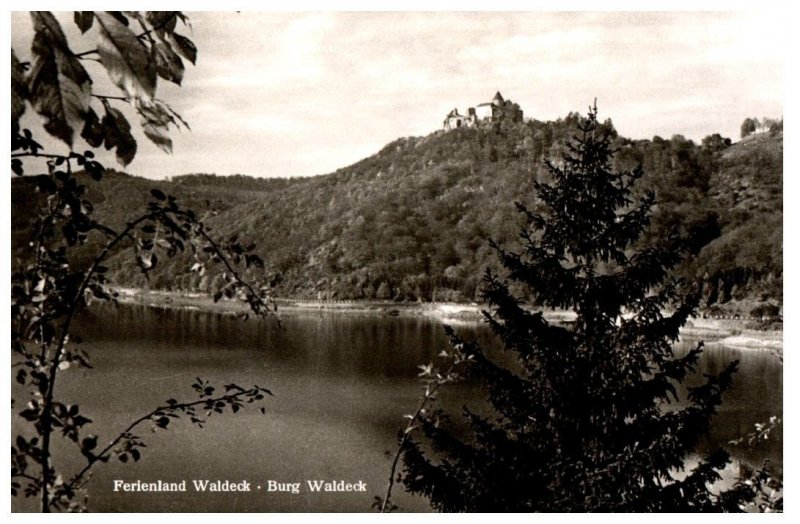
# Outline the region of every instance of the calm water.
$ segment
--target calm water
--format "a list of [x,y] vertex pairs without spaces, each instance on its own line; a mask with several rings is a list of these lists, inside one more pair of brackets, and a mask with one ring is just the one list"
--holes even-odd
[[[148,445],[140,462],[131,465],[112,462],[98,467],[89,485],[91,511],[369,511],[375,495],[383,495],[397,431],[420,398],[417,364],[432,361],[447,342],[440,323],[425,318],[399,318],[323,313],[283,316],[283,330],[272,324],[198,312],[124,306],[105,308],[81,319],[79,328],[96,369],[65,373],[58,394],[70,402],[79,403],[84,413],[95,421],[101,442],[167,398],[194,399],[191,384],[196,376],[218,383],[259,384],[274,391],[266,416],[252,410],[212,417],[203,430],[179,421],[168,430],[151,433],[146,427],[139,432]],[[754,424],[782,411],[782,365],[766,352],[755,350],[740,351],[708,344],[702,365],[705,372],[720,371],[731,358],[739,359],[742,365],[705,447],[724,442],[750,430]],[[152,481],[156,480],[209,479],[250,480],[254,485],[271,479],[283,482],[303,482],[307,479],[337,479],[367,482],[368,493],[249,493],[237,494],[158,493],[154,494],[116,493],[112,490],[113,479]],[[747,462],[758,462],[765,456],[782,469],[782,441],[777,434],[766,449],[736,457]],[[464,385],[452,387],[443,394],[444,407],[456,408],[476,393]],[[405,511],[427,511],[426,500],[409,496],[399,486],[394,500]],[[67,446],[59,451],[66,469],[81,462]],[[491,339],[484,327],[461,328],[461,333]]]

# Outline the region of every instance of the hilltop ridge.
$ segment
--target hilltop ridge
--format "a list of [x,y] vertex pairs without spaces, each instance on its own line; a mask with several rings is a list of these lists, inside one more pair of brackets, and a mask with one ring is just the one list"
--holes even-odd
[[[208,222],[218,235],[236,235],[255,242],[275,278],[277,295],[317,299],[449,300],[472,301],[476,296],[484,269],[497,266],[487,240],[491,238],[513,249],[520,221],[514,201],[536,206],[530,179],[546,176],[541,164],[544,158],[558,158],[580,117],[575,113],[553,122],[503,120],[392,141],[374,155],[327,175],[290,179],[260,179],[244,176],[185,175],[161,183],[124,175],[111,176],[92,187],[99,201],[97,212],[115,221],[147,200],[149,188],[158,186],[201,213],[215,209]],[[743,300],[782,303],[782,133],[739,142],[727,147],[712,147],[676,136],[669,139],[633,140],[618,136],[610,120],[603,123],[614,139],[617,166],[625,169],[641,162],[645,172],[642,186],[656,190],[659,199],[647,242],[655,242],[674,230],[693,239],[694,256],[681,268],[681,275],[703,284],[704,306],[711,307]],[[114,276],[125,285],[181,290],[210,290],[217,285],[213,278],[188,272],[186,262],[168,261],[146,282],[118,255],[111,265]],[[18,188],[23,180],[16,180],[12,204],[21,205]],[[120,199],[122,191],[133,198]]]

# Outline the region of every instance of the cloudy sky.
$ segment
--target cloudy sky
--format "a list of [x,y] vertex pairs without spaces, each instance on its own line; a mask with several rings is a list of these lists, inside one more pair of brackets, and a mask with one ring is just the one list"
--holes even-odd
[[[161,83],[158,94],[189,120],[193,131],[174,135],[174,155],[167,156],[139,135],[139,154],[126,171],[155,179],[186,173],[245,174],[262,177],[326,174],[378,151],[383,145],[401,136],[424,135],[439,129],[447,111],[489,101],[496,91],[520,104],[527,117],[550,121],[575,110],[583,112],[596,96],[602,118],[610,117],[621,134],[638,139],[681,134],[696,140],[717,131],[736,140],[741,122],[746,116],[783,116],[785,25],[776,13],[353,13],[262,13],[207,12],[189,13],[193,29],[185,31],[200,48],[196,67],[188,66],[182,89]],[[20,58],[28,56],[31,37],[29,15],[18,12],[11,17],[12,45]],[[34,126],[38,121],[29,114],[26,123]],[[73,25],[69,16],[63,18],[65,27]]]

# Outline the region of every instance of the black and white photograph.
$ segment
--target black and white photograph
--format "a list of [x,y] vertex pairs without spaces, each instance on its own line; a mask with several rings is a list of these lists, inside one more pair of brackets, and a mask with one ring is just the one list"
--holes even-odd
[[787,14],[769,3],[739,11],[538,10],[517,4],[413,5],[412,10],[266,10],[241,10],[218,3],[208,11],[66,11],[67,1],[53,10],[10,11],[10,148],[8,252],[9,298],[10,514],[51,513],[766,513],[784,511],[784,117],[790,30]]

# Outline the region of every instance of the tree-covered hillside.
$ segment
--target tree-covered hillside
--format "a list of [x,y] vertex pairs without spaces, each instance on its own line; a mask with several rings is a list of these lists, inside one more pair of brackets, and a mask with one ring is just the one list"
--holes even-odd
[[[160,187],[199,212],[217,213],[207,221],[220,235],[235,235],[256,243],[276,281],[278,296],[336,299],[473,300],[484,269],[495,265],[487,240],[506,242],[516,235],[520,221],[513,202],[522,199],[533,209],[537,203],[529,201],[531,177],[545,178],[544,159],[557,158],[578,118],[576,113],[554,122],[500,123],[395,140],[373,156],[328,175],[291,179],[260,179],[242,176],[187,175],[162,183],[124,175],[109,176],[92,191],[128,195],[112,206],[99,205],[97,212],[112,218],[128,215],[124,207],[144,204],[150,187]],[[702,283],[707,306],[739,299],[782,301],[782,132],[750,136],[735,145],[715,134],[697,144],[678,135],[670,139],[632,140],[617,136],[609,120],[603,125],[613,133],[620,169],[641,163],[645,172],[642,189],[654,188],[659,198],[650,240],[675,232],[691,239],[695,257],[684,264],[682,275]],[[190,290],[215,288],[214,276],[187,272],[181,262],[168,262],[145,283],[135,269],[120,263],[111,265],[117,280],[128,285]],[[33,179],[15,180],[13,195],[15,238],[24,226],[24,213],[18,211],[30,196]]]

